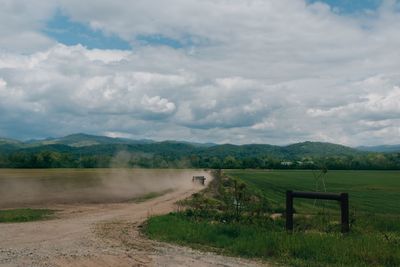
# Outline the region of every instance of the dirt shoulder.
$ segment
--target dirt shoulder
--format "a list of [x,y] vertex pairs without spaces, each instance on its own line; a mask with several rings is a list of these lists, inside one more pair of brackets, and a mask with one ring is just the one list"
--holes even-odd
[[182,247],[148,240],[140,234],[140,226],[150,215],[163,214],[176,210],[175,202],[183,199],[200,190],[203,187],[193,187],[189,189],[180,189],[141,203],[135,203],[68,205],[57,205],[45,207],[60,210],[57,219],[37,222],[4,224],[0,224],[0,266],[123,266],[238,266],[257,266],[261,263],[202,252]]

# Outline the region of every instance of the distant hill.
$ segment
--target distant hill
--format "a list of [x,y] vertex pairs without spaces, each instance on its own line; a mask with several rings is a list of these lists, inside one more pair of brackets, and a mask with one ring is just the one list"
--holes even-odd
[[280,157],[284,156],[284,152],[281,146],[277,146],[265,144],[255,144],[241,145],[225,144],[217,145],[210,147],[202,149],[198,154],[203,155],[218,157],[225,157],[230,155],[238,157],[256,157],[264,155],[270,155],[276,157]]
[[58,138],[48,138],[44,140],[31,140],[25,143],[31,146],[37,146],[58,144],[65,145],[73,147],[81,147],[98,145],[119,144],[147,144],[155,142],[151,140],[135,140],[123,138],[115,138],[103,136],[90,135],[81,133],[77,134],[73,134]]
[[[315,168],[322,164],[330,169],[400,169],[400,156],[396,154],[384,153],[374,151],[382,151],[382,147],[376,148],[370,148],[366,151],[336,144],[310,141],[283,146],[264,144],[253,144],[239,145],[229,144],[195,143],[183,141],[165,141],[159,142],[151,140],[135,140],[83,134],[74,134],[63,137],[57,138],[49,138],[42,140],[32,140],[23,142],[16,140],[4,138],[0,138],[0,168],[82,168],[118,166],[122,167],[127,166],[150,168],[183,168],[188,167],[207,168]],[[399,151],[390,147],[384,147],[386,152]]]
[[194,146],[195,147],[210,147],[218,145],[214,143],[202,143],[194,142],[182,141],[168,140],[163,142],[178,143],[182,143]]
[[271,156],[272,157],[290,159],[306,157],[357,155],[364,152],[356,149],[337,144],[317,142],[305,142],[282,146],[263,144],[253,144],[241,145],[225,144],[219,145],[211,143],[195,143],[183,141],[166,141],[158,142],[151,140],[135,140],[123,138],[115,138],[78,133],[58,138],[49,138],[42,140],[32,140],[24,142],[4,138],[0,139],[0,152],[20,151],[25,152],[34,153],[42,151],[52,151],[66,153],[90,155],[111,155],[119,151],[123,151],[155,154],[165,156],[186,156],[194,154],[200,156],[223,158],[229,156],[233,156],[238,158]]
[[285,148],[288,154],[295,156],[300,156],[298,155],[307,156],[318,156],[316,157],[325,156],[330,156],[334,155],[339,156],[360,154],[361,152],[359,150],[345,146],[341,145],[323,142],[312,142],[308,141],[306,142],[298,143],[286,146]]
[[388,153],[399,152],[400,154],[400,145],[382,145],[378,146],[362,146],[356,148],[359,150],[364,151],[375,152]]
[[23,145],[23,143],[17,140],[6,138],[0,138],[0,152],[6,153],[11,152],[22,147]]
[[17,145],[22,144],[22,142],[17,140],[6,138],[1,138],[0,136],[0,145],[8,144],[11,145]]

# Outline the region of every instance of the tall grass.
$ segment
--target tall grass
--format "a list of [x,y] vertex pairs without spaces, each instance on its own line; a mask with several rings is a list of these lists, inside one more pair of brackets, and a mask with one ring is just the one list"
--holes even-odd
[[[255,225],[246,225],[238,223],[225,224],[191,220],[181,214],[171,214],[163,216],[154,217],[149,220],[145,231],[151,238],[204,249],[213,248],[224,254],[246,257],[255,257],[268,260],[272,260],[295,266],[400,266],[400,255],[398,240],[388,240],[383,235],[375,234],[352,234],[344,236],[339,233],[303,232],[287,233],[277,225],[273,226],[268,229]],[[272,232],[270,228],[276,228]]]

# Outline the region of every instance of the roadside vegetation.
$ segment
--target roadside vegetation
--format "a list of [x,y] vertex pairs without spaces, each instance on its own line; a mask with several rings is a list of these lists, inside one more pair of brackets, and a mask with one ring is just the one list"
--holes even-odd
[[344,191],[350,193],[351,219],[351,232],[347,234],[340,234],[338,203],[332,202],[295,199],[295,229],[293,233],[287,233],[284,228],[284,193],[287,189],[300,190],[313,190],[315,185],[315,177],[311,171],[270,171],[230,170],[225,173],[219,172],[214,173],[215,178],[207,189],[180,203],[185,208],[178,212],[150,218],[144,230],[149,237],[155,239],[236,256],[256,258],[270,262],[294,266],[400,266],[400,260],[400,176],[399,172],[375,172],[329,171],[326,176],[327,187],[329,191],[337,192]]
[[23,222],[36,221],[43,220],[51,218],[54,214],[55,211],[46,209],[33,209],[27,208],[25,209],[14,209],[0,210],[0,223],[6,223]]

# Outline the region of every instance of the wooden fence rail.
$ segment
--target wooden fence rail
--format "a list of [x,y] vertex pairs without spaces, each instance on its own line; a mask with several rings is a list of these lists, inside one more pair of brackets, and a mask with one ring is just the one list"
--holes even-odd
[[340,194],[321,192],[310,192],[290,191],[290,190],[286,192],[286,230],[291,231],[293,230],[293,198],[321,199],[326,200],[335,200],[340,202],[341,214],[341,232],[346,233],[350,231],[349,224],[349,200],[348,193],[340,193]]

